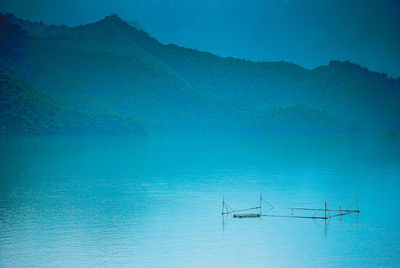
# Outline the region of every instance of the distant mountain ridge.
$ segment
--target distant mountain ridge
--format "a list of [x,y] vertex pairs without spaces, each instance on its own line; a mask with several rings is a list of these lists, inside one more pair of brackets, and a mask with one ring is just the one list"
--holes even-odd
[[43,23],[34,23],[16,18],[10,14],[0,16],[0,72],[24,79],[50,96],[77,110],[95,114],[111,114],[138,119],[144,122],[154,131],[211,131],[256,133],[264,135],[296,134],[307,135],[382,133],[390,131],[400,131],[400,80],[389,78],[384,74],[375,73],[353,63],[332,61],[329,65],[309,70],[295,64],[284,62],[254,62],[230,58],[224,58],[208,53],[172,45],[163,45],[143,31],[132,26],[115,15],[111,15],[95,23],[74,27],[47,25]]

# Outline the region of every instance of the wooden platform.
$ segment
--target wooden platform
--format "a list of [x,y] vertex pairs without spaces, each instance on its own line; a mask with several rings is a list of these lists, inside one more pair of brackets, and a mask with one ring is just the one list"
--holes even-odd
[[233,217],[236,218],[259,218],[260,216],[260,214],[257,214],[252,213],[248,214],[234,214]]

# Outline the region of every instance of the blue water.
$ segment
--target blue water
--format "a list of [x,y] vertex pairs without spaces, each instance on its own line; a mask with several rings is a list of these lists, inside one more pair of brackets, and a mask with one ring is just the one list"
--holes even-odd
[[[273,140],[252,138],[196,137],[148,137],[134,139],[84,138],[2,138],[0,142],[0,267],[283,267],[353,267],[400,266],[400,141],[382,139]],[[258,205],[259,194],[276,208],[271,210],[263,203],[263,214],[292,213],[282,208],[297,206],[320,208],[327,199],[329,209],[346,208],[358,197],[361,213],[324,220],[281,218],[236,219],[231,216],[221,217],[222,195],[231,207],[239,209]]]

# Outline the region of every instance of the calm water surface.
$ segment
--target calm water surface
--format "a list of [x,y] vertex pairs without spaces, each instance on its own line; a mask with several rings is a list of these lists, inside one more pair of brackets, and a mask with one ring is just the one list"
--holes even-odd
[[[400,141],[379,139],[367,140],[360,139],[310,140],[263,140],[252,138],[193,138],[150,137],[137,139],[39,138],[0,139],[0,267],[283,267],[304,267],[349,266],[356,267],[400,267]],[[262,213],[292,213],[281,209],[294,206],[321,207],[326,198],[329,208],[348,208],[358,195],[361,214],[334,218],[327,221],[284,218],[234,219],[230,216],[221,218],[222,195],[232,208],[256,207],[260,194],[276,208],[270,211],[265,203]]]

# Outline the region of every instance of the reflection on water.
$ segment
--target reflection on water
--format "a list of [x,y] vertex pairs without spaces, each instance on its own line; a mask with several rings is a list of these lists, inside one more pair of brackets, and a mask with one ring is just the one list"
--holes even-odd
[[[84,267],[97,266],[172,267],[323,266],[400,266],[400,142],[383,140],[307,140],[295,141],[260,140],[248,138],[191,138],[151,137],[131,140],[62,138],[2,139],[0,145],[0,267]],[[359,196],[361,214],[333,218],[327,221],[319,220],[275,218],[238,219],[221,216],[222,195],[234,209],[258,205],[260,192],[275,207],[272,211],[279,214],[279,209],[296,206],[321,207],[326,198],[331,209],[345,208]],[[262,212],[270,212],[265,205]]]

